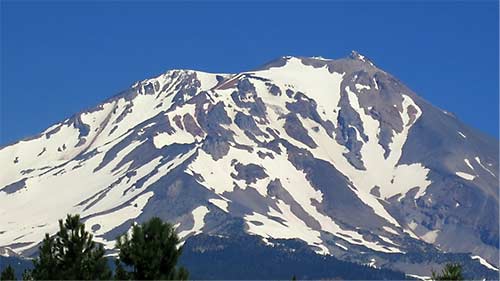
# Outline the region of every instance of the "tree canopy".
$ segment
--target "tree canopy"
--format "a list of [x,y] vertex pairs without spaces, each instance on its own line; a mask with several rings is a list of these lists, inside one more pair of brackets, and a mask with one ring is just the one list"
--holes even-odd
[[93,237],[89,232],[85,231],[85,226],[80,220],[79,215],[68,215],[65,221],[59,219],[59,231],[52,237],[47,234],[40,247],[39,257],[34,260],[34,268],[30,275],[36,280],[49,280],[60,279],[83,280],[101,280],[110,279],[112,274],[107,264],[107,260],[104,256],[105,252],[103,246],[94,242]]
[[432,280],[464,280],[464,279],[462,275],[462,266],[459,264],[453,263],[455,264],[446,264],[444,268],[442,269],[441,273],[432,272]]
[[0,276],[0,280],[15,280],[15,273],[13,268],[9,265],[1,272]]
[[[117,271],[129,278],[137,280],[151,280],[155,279],[170,280],[185,280],[189,277],[186,268],[176,266],[183,248],[179,247],[179,239],[174,230],[173,226],[169,223],[165,223],[159,218],[155,217],[140,225],[134,225],[131,232],[131,235],[125,234],[117,238],[117,247],[120,252],[117,267]],[[121,263],[132,270],[130,272],[126,271],[121,265]]]

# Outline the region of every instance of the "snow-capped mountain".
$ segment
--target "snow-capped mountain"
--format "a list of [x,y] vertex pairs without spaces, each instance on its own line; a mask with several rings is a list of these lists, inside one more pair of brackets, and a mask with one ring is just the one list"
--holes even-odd
[[129,229],[132,223],[158,216],[175,224],[179,236],[185,239],[201,234],[227,238],[238,233],[255,235],[271,247],[276,239],[296,239],[305,243],[319,255],[332,255],[340,259],[403,271],[410,274],[425,275],[434,267],[460,255],[473,270],[498,271],[499,238],[498,141],[464,125],[453,114],[434,107],[362,55],[353,52],[349,58],[333,60],[316,57],[282,57],[257,70],[233,74],[216,74],[187,70],[172,70],[155,78],[138,82],[129,89],[92,108],[54,125],[38,135],[0,148],[0,250],[30,257],[46,233],[54,234],[58,229],[57,220],[69,213],[80,213],[97,240],[113,253],[115,237]]

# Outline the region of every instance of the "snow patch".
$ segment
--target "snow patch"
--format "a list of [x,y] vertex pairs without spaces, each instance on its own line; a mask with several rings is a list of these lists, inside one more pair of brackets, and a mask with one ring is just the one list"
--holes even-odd
[[335,245],[346,251],[348,251],[348,248],[343,245],[336,242],[335,241]]
[[398,235],[400,234],[395,230],[389,227],[385,226],[381,227],[386,231],[393,234]]
[[[490,170],[482,164],[480,159],[477,155],[475,158],[475,159],[478,164],[485,170],[494,177],[496,178],[495,174]],[[490,166],[492,165],[490,164],[489,164]]]
[[373,268],[378,268],[376,265],[376,260],[373,258],[371,258],[369,263],[365,263],[365,265]]
[[475,176],[464,172],[456,172],[455,174],[460,177],[467,180],[471,181],[475,179]]
[[[307,242],[309,245],[319,247],[318,254],[330,254],[329,250],[323,244],[319,232],[311,229],[301,220],[295,216],[291,210],[290,206],[285,203],[281,200],[278,200],[278,205],[279,211],[271,208],[269,212],[265,215],[253,212],[253,213],[244,217],[245,220],[248,227],[248,232],[254,234],[267,238],[271,237],[276,238],[290,239],[297,238]],[[279,217],[284,220],[283,224],[270,218],[271,216]],[[255,221],[260,222],[260,224],[254,224]]]
[[395,246],[399,246],[399,245],[390,239],[384,236],[380,235],[379,234],[379,238],[385,242],[391,244]]
[[376,91],[377,90],[379,90],[378,84],[375,78],[372,78],[373,83],[374,83]]
[[183,239],[189,235],[196,235],[202,232],[201,231],[205,223],[204,222],[205,215],[209,213],[209,209],[205,206],[200,206],[196,208],[192,211],[192,214],[194,222],[194,223],[193,227],[189,230],[182,231],[178,234],[179,238]]
[[[368,136],[368,141],[364,143],[361,149],[361,157],[367,170],[359,170],[352,166],[343,155],[347,149],[333,140],[322,130],[311,134],[312,139],[320,146],[311,150],[316,158],[324,159],[332,164],[352,181],[357,190],[354,190],[360,199],[374,210],[376,214],[384,218],[394,225],[399,226],[398,222],[388,213],[376,197],[369,193],[375,185],[380,187],[381,198],[385,199],[398,194],[400,199],[411,189],[418,187],[415,198],[422,196],[431,182],[427,178],[429,170],[420,163],[398,165],[399,160],[411,126],[418,120],[422,113],[420,109],[409,96],[403,95],[401,118],[405,126],[402,132],[393,136],[393,141],[389,144],[390,154],[386,159],[384,149],[378,142],[378,135],[380,131],[380,123],[370,115],[366,114],[359,102],[356,94],[347,86],[345,89],[348,95],[350,105],[359,113],[364,131]],[[308,119],[300,118],[301,122],[309,127],[315,125]],[[409,107],[417,110],[415,118],[410,119]]]
[[411,277],[413,278],[422,280],[427,281],[432,280],[432,278],[428,276],[423,276],[412,274],[405,274],[406,276]]
[[180,144],[188,144],[195,143],[197,140],[190,134],[182,130],[178,131],[178,132],[171,135],[165,132],[154,136],[153,138],[153,142],[156,148],[160,149],[166,146],[168,146],[175,143]]
[[361,84],[355,84],[355,88],[359,91],[363,90],[367,90],[371,89],[370,86]]
[[115,240],[107,240],[101,236],[110,231],[117,226],[119,222],[123,222],[138,217],[142,212],[142,210],[149,200],[155,193],[151,191],[140,195],[129,204],[115,211],[102,215],[92,217],[86,220],[85,223],[87,227],[91,227],[96,224],[101,227],[95,231],[92,231],[94,238],[96,242],[103,243],[106,249],[110,249],[114,248]]
[[213,204],[227,213],[229,213],[228,207],[229,205],[228,200],[220,199],[209,199],[209,202]]
[[471,256],[472,259],[478,260],[481,264],[489,269],[496,271],[499,271],[499,269],[490,264],[490,263],[480,256]]
[[318,113],[325,119],[336,120],[336,115],[332,111],[337,108],[340,98],[340,92],[343,75],[336,72],[330,73],[327,66],[319,68],[302,64],[301,60],[296,58],[291,58],[287,61],[285,66],[271,68],[267,70],[254,72],[259,76],[271,79],[274,83],[287,84],[291,84],[295,86],[295,90],[303,93],[316,101],[318,108]]
[[464,161],[471,170],[475,170],[474,169],[469,160],[468,159],[464,159]]
[[441,231],[439,230],[433,230],[428,232],[422,236],[420,237],[426,242],[431,244],[435,242],[439,232]]

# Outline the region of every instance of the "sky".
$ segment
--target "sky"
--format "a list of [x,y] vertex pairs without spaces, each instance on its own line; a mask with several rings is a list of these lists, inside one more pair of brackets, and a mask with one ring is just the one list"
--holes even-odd
[[191,69],[222,73],[235,73],[250,70],[278,57],[286,55],[334,58],[346,57],[353,49],[370,58],[378,67],[397,77],[418,94],[435,105],[453,113],[466,124],[498,138],[499,102],[499,1],[422,1],[414,2],[390,1],[303,1],[255,1],[251,2],[237,1],[104,1],[100,2],[58,1],[17,1],[1,0],[0,5],[1,18],[0,125],[0,146],[39,133],[51,125],[87,108],[92,107],[130,86],[136,81],[156,76],[170,69]]

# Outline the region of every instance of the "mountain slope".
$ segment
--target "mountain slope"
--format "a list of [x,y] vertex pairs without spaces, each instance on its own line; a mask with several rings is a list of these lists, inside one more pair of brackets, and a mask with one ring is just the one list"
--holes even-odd
[[[26,256],[31,255],[46,232],[55,233],[58,220],[67,213],[80,213],[98,240],[112,252],[116,236],[128,230],[132,222],[158,216],[174,223],[180,236],[185,239],[201,233],[225,237],[243,234],[256,235],[271,246],[273,239],[298,239],[309,245],[316,253],[380,267],[388,267],[414,274],[428,274],[432,265],[418,258],[426,253],[439,258],[444,252],[469,253],[483,263],[486,271],[498,266],[498,222],[498,204],[498,141],[467,127],[448,112],[435,108],[363,56],[354,52],[350,58],[335,60],[316,58],[282,57],[257,70],[235,74],[213,74],[187,70],[173,70],[157,77],[136,83],[129,89],[93,108],[52,126],[38,136],[1,148],[0,155],[3,171],[0,177],[0,246]],[[470,258],[470,264],[480,264],[478,260]]]

